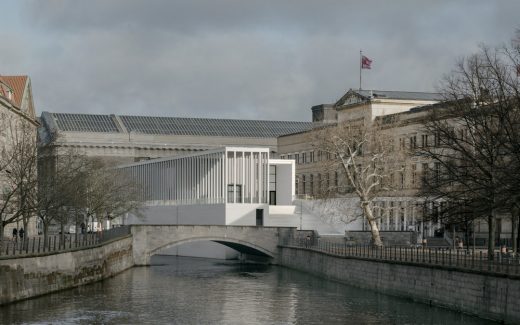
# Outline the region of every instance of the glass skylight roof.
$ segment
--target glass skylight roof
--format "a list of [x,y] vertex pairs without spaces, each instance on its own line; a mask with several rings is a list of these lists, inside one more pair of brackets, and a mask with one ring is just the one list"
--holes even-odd
[[[256,137],[263,138],[277,137],[283,135],[300,132],[310,129],[313,123],[309,122],[279,121],[255,120],[217,119],[195,118],[157,117],[143,116],[118,116],[127,131],[136,133],[165,135],[210,136],[239,137]],[[56,123],[58,129],[65,131],[119,133],[116,116],[106,115],[73,114],[65,113],[51,113]]]
[[92,132],[104,132],[115,133],[119,131],[114,121],[110,115],[99,115],[81,114],[59,113],[53,113],[54,120],[60,130],[67,131]]

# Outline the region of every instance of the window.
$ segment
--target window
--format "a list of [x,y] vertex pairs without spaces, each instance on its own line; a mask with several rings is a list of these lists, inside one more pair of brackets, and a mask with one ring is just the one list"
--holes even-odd
[[438,133],[434,135],[434,146],[439,147],[441,143],[440,136]]
[[412,136],[411,138],[410,136],[410,149],[412,150],[417,148],[417,138],[416,136]]
[[428,163],[424,163],[423,162],[422,167],[423,183],[428,180],[429,172],[429,167]]
[[234,203],[234,184],[228,184],[228,188],[227,192],[228,198],[227,202],[230,203]]
[[422,137],[422,145],[423,149],[424,147],[428,147],[428,136],[427,134],[423,134]]
[[325,175],[325,191],[328,192],[329,190],[330,184],[329,180],[330,174],[328,171]]
[[400,179],[400,187],[402,190],[405,186],[405,175],[406,169],[405,171],[405,166],[402,166],[402,168],[399,175]]
[[[227,191],[228,197],[227,202],[230,203],[242,203],[242,185],[240,184],[228,184],[228,188]],[[236,191],[236,196],[235,193],[235,189]],[[236,197],[236,202],[235,199],[235,195]]]
[[315,161],[315,153],[316,152],[312,151],[310,153],[310,161],[311,163]]
[[416,171],[417,167],[416,164],[412,164],[411,169],[412,169],[412,173],[411,177],[412,176],[411,180],[412,188],[415,188],[416,182],[417,173]]
[[277,173],[276,165],[272,165],[270,166],[269,167],[269,191],[276,191],[276,184],[277,182],[276,177],[277,179],[276,171]]
[[295,159],[294,159],[296,164],[299,164],[300,162],[299,154],[296,154],[294,155]]
[[305,195],[306,193],[306,179],[305,175],[302,175],[302,194]]
[[310,177],[310,195],[313,195],[314,193],[314,175],[311,174]]
[[436,183],[440,183],[441,165],[439,162],[435,162],[434,165],[434,179]]

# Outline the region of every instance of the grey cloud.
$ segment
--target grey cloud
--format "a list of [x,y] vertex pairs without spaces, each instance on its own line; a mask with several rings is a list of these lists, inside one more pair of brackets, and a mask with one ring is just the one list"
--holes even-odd
[[374,60],[373,69],[363,74],[365,88],[432,91],[438,80],[451,69],[456,59],[474,51],[479,42],[493,43],[508,41],[517,25],[515,16],[519,5],[512,1],[384,1],[253,1],[231,0],[170,1],[162,0],[141,1],[133,0],[45,1],[31,0],[18,7],[20,29],[13,25],[17,40],[15,46],[0,45],[0,64],[6,56],[10,61],[0,73],[26,73],[31,75],[38,109],[67,112],[107,112],[125,114],[308,120],[310,106],[334,101],[348,88],[358,86],[358,64],[360,47]]

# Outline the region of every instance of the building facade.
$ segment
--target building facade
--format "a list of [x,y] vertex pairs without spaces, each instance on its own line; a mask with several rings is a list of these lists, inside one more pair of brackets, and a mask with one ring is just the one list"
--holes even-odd
[[[441,211],[443,202],[428,201],[419,195],[424,173],[435,171],[441,167],[436,163],[414,153],[421,148],[439,146],[439,139],[433,134],[429,134],[425,131],[424,124],[431,111],[442,108],[442,97],[435,93],[363,91],[349,90],[337,103],[314,106],[312,111],[314,126],[312,130],[282,136],[278,138],[278,153],[280,158],[294,160],[296,164],[296,180],[295,187],[297,196],[310,199],[317,198],[324,188],[335,187],[345,182],[341,171],[324,169],[323,162],[331,159],[313,143],[313,137],[323,127],[335,128],[339,124],[347,122],[369,128],[377,129],[380,137],[386,139],[391,153],[402,157],[401,169],[392,176],[392,191],[380,192],[380,196],[373,201],[379,229],[383,231],[411,231],[418,234],[419,239],[435,236],[436,232],[443,229],[441,218],[431,217],[436,215],[437,211]],[[497,233],[503,238],[510,238],[511,223],[508,218],[500,218]],[[483,220],[476,222],[474,232],[477,240],[487,238],[487,223]],[[362,217],[346,226],[346,230],[361,231],[370,229]],[[342,200],[352,200],[352,206],[357,206],[357,197],[351,192],[337,194]],[[361,214],[359,209],[350,213]],[[423,216],[429,215],[425,222]]]
[[[272,213],[279,217],[285,213],[290,219],[294,212],[293,200],[294,192],[294,162],[289,160],[270,159],[270,148],[240,147],[224,147],[180,156],[155,159],[128,164],[116,167],[121,176],[134,181],[138,189],[137,195],[144,205],[139,214],[128,214],[115,220],[115,224],[173,224],[196,225],[234,225],[259,226],[277,224],[271,218]],[[237,251],[212,242],[204,241],[190,243],[164,250],[162,254],[228,259],[237,257]]]
[[[24,141],[29,144],[36,140],[36,132],[38,124],[36,119],[32,93],[31,82],[29,76],[0,76],[0,155],[0,191],[12,191],[12,184],[8,183],[7,173],[11,173],[11,167],[14,146]],[[23,222],[20,219],[5,225],[4,236],[11,237],[13,227],[20,230],[23,226]],[[37,233],[37,220],[33,216],[28,223],[28,229],[23,230],[32,235]],[[2,209],[5,215],[0,215],[0,223],[10,219],[14,208]],[[8,204],[0,197],[0,206],[4,207]]]
[[162,157],[180,156],[191,153],[228,146],[250,146],[268,148],[271,153],[277,152],[277,136],[311,129],[312,123],[308,122],[251,120],[215,119],[139,116],[58,113],[42,112],[40,122],[39,135],[43,142],[51,145],[54,150],[52,154],[58,154],[63,150],[73,149],[90,157],[100,157],[111,166]]

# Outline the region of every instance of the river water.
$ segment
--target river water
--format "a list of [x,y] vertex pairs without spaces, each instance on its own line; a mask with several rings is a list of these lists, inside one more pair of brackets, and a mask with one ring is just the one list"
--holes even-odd
[[5,324],[489,324],[490,322],[451,311],[380,294],[321,279],[301,272],[274,266],[245,265],[232,261],[226,261],[168,256],[154,256],[152,260],[154,266],[134,268],[105,281],[0,307],[0,323]]

